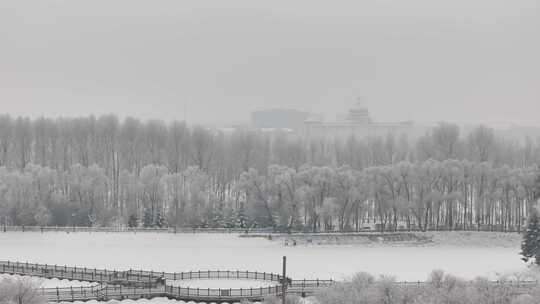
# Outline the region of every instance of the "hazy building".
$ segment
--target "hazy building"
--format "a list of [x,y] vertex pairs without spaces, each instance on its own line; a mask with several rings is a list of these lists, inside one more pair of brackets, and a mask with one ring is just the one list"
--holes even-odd
[[389,134],[400,135],[413,135],[417,133],[414,123],[410,121],[385,123],[387,122],[374,122],[371,118],[368,109],[359,102],[344,115],[341,115],[336,121],[328,122],[324,121],[319,117],[310,117],[304,121],[304,132],[307,137],[336,137],[341,138],[353,136],[359,138],[385,136]]
[[305,112],[291,109],[272,109],[268,110],[255,111],[251,113],[251,120],[253,127],[261,129],[285,129],[298,130],[302,129],[306,120],[310,117],[310,113]]

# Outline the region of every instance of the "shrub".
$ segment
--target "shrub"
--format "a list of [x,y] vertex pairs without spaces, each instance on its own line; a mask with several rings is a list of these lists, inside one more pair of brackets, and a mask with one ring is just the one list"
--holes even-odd
[[511,303],[512,304],[535,304],[537,303],[534,298],[530,295],[526,294],[522,295],[520,295],[515,298]]
[[540,299],[540,287],[531,289],[528,295],[519,295],[516,285],[502,280],[496,284],[485,278],[478,278],[469,282],[439,270],[435,270],[428,277],[427,284],[421,285],[409,285],[397,283],[394,278],[383,276],[377,279],[368,274],[362,273],[356,275],[351,279],[345,282],[337,284],[317,293],[316,298],[319,304],[494,304],[529,304],[531,299]]
[[0,281],[0,303],[5,304],[45,304],[46,300],[39,294],[38,289],[39,286],[31,278],[27,277],[19,277],[17,278],[10,278],[4,279]]
[[[286,304],[301,304],[301,298],[297,296],[287,296],[286,299]],[[268,297],[270,298],[266,298],[263,302],[263,304],[281,304],[281,298],[279,297]]]

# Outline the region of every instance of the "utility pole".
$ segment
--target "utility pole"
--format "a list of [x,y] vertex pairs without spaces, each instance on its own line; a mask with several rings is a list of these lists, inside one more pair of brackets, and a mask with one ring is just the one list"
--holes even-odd
[[287,287],[286,268],[286,256],[283,256],[283,262],[282,283],[282,304],[286,304],[286,293]]

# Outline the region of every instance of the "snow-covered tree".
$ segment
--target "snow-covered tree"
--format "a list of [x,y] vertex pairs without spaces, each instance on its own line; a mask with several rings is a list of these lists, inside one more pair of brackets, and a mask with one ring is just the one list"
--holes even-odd
[[30,277],[21,277],[12,279],[10,278],[0,279],[0,303],[11,304],[44,304],[48,301],[39,293],[39,285]]
[[165,218],[162,213],[161,210],[158,210],[155,217],[154,224],[153,226],[157,228],[161,228],[166,227],[166,223]]
[[534,259],[535,264],[540,265],[540,202],[540,173],[535,180],[534,197],[539,200],[537,204],[531,208],[527,224],[527,229],[524,234],[523,240],[521,246],[522,252],[521,250],[522,259],[526,262],[532,259]]
[[538,215],[538,211],[533,209],[530,214],[527,225],[527,229],[524,236],[521,246],[522,252],[521,250],[522,259],[526,262],[533,258],[536,264],[540,264],[540,220]]
[[138,227],[139,223],[138,224],[138,219],[136,214],[131,214],[128,219],[128,227],[130,228],[134,228]]
[[248,226],[247,219],[245,213],[245,211],[243,205],[237,210],[235,225],[236,228],[245,228]]
[[144,208],[143,221],[143,227],[145,228],[149,228],[153,227],[154,223],[153,216],[151,209],[147,208],[145,210]]

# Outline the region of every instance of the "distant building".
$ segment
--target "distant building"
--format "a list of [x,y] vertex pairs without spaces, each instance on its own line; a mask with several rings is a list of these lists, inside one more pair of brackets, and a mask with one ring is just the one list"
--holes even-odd
[[271,109],[269,110],[255,111],[251,113],[251,120],[253,127],[260,129],[281,129],[300,130],[304,127],[304,122],[310,117],[309,113],[291,109]]
[[319,117],[310,117],[304,121],[304,132],[307,137],[315,137],[344,138],[354,136],[358,138],[385,136],[389,134],[400,135],[414,135],[417,130],[413,122],[408,121],[387,123],[381,122],[373,122],[370,116],[368,109],[359,102],[344,115],[336,121],[328,122],[324,121]]

